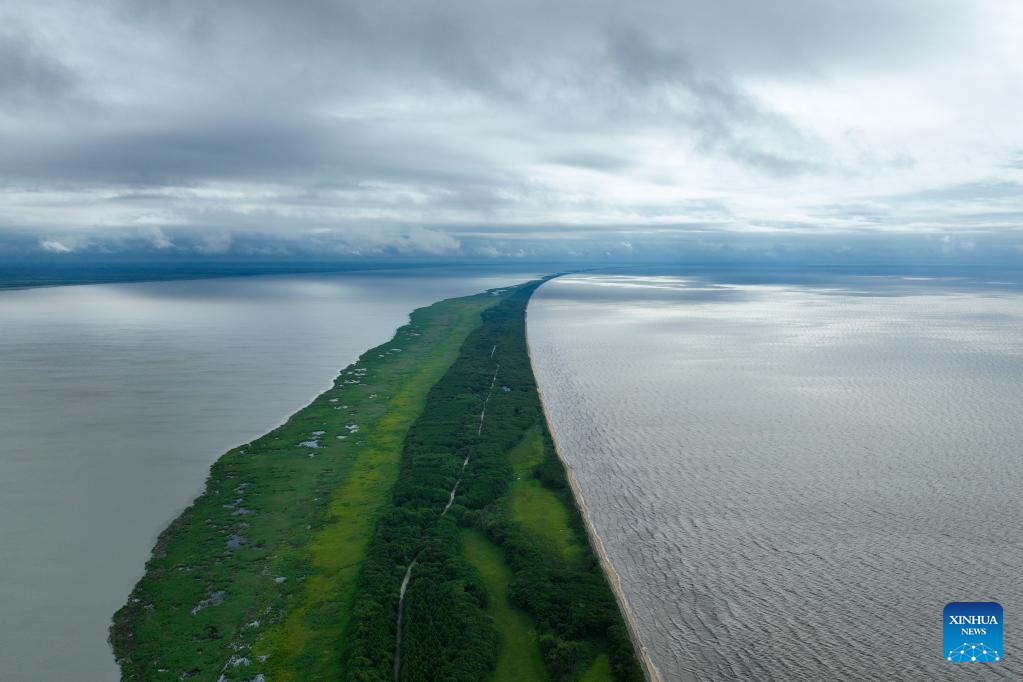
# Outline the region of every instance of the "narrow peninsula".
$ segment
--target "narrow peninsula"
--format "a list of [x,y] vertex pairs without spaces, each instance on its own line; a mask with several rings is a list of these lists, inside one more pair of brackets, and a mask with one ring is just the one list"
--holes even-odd
[[546,422],[525,343],[525,310],[538,281],[446,301],[416,311],[391,341],[369,351],[340,374],[331,388],[266,436],[225,453],[213,466],[204,493],[161,534],[145,573],[115,617],[110,637],[124,680],[188,680],[276,682],[294,680],[422,681],[643,680],[645,676],[614,595],[590,541]]

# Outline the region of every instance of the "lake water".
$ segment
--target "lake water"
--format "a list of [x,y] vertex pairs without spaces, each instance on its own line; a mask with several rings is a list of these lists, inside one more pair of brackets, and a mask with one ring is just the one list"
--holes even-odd
[[210,464],[224,451],[271,429],[330,385],[335,373],[367,349],[387,340],[413,309],[441,299],[524,281],[530,274],[418,270],[407,272],[271,277],[63,287],[0,292],[0,681],[13,682],[48,680],[115,680],[118,674],[106,640],[109,621],[139,577],[158,532],[200,492]]
[[[558,438],[589,506],[590,520],[603,540],[652,659],[665,680],[1020,679],[1023,673],[1023,388],[1023,289],[1017,284],[941,278],[849,277],[833,281],[767,281],[620,275],[566,276],[541,286],[528,310],[528,333],[540,385]],[[942,659],[942,607],[949,601],[999,601],[1005,609],[1005,659],[993,664],[953,664]]]

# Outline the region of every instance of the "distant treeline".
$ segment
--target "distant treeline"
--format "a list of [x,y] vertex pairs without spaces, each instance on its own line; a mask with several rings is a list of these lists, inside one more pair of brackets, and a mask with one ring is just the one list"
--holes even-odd
[[[580,560],[567,560],[524,529],[501,501],[514,477],[507,453],[533,428],[542,428],[544,454],[532,474],[547,488],[570,500],[564,471],[551,443],[527,352],[524,315],[529,298],[540,282],[524,285],[483,314],[483,324],[467,337],[456,362],[430,391],[425,409],[408,433],[402,453],[401,472],[393,491],[393,506],[381,516],[360,576],[358,591],[343,654],[348,680],[381,681],[394,679],[399,588],[409,564],[416,560],[404,603],[399,679],[412,681],[441,680],[475,682],[486,679],[496,665],[498,634],[486,610],[488,595],[479,573],[462,558],[461,530],[476,527],[500,548],[513,577],[508,598],[532,617],[537,628],[544,664],[552,680],[576,680],[599,653],[609,656],[613,677],[629,681],[644,679],[615,598],[592,549]],[[572,504],[571,532],[587,543],[578,511]],[[457,481],[457,493],[449,512],[442,514]]]

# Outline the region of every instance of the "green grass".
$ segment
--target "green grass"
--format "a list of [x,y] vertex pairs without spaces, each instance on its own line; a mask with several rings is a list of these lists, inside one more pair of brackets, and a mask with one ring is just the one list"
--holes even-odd
[[580,678],[580,682],[609,682],[614,679],[612,673],[608,654],[600,654]]
[[527,431],[522,440],[507,455],[513,470],[514,477],[507,496],[507,502],[515,520],[526,530],[534,535],[563,559],[570,562],[577,561],[586,555],[588,548],[577,536],[571,522],[571,511],[562,496],[542,485],[533,474],[533,468],[544,459],[544,445],[540,427],[534,427]]
[[527,614],[511,605],[508,600],[508,586],[511,576],[501,551],[478,530],[463,530],[462,535],[463,557],[480,572],[488,594],[487,614],[494,620],[499,636],[499,648],[495,670],[491,679],[495,682],[529,682],[548,679],[538,645],[538,635],[533,622]]
[[[387,506],[398,469],[402,444],[410,425],[422,411],[429,390],[457,358],[462,342],[480,323],[480,312],[496,303],[492,295],[479,295],[445,301],[414,312],[410,324],[400,329],[391,341],[371,350],[340,374],[334,386],[275,430],[222,456],[212,467],[205,492],[160,536],[147,570],[124,607],[116,613],[111,638],[125,680],[174,679],[187,672],[196,680],[216,680],[225,666],[228,679],[249,679],[261,671],[271,680],[335,679],[341,675],[341,648],[353,598],[355,579],[380,510]],[[300,446],[315,431],[323,431],[316,449]],[[240,546],[230,546],[237,536],[245,540]],[[358,432],[349,432],[348,424],[358,424]]]

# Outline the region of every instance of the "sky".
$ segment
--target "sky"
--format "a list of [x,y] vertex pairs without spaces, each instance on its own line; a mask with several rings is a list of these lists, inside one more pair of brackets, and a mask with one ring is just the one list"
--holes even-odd
[[487,0],[309,1],[223,0],[216,2],[0,0],[0,259],[123,255],[278,258],[387,258],[650,260],[769,258],[1023,263],[1023,4],[1017,0],[738,0],[499,2]]

